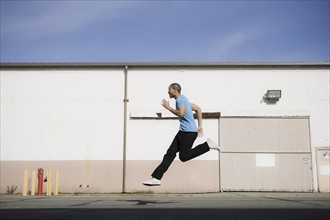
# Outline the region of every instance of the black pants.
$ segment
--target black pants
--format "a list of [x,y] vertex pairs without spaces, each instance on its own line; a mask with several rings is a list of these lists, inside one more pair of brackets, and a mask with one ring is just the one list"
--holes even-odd
[[165,154],[161,163],[155,170],[152,174],[152,178],[153,177],[160,180],[168,169],[171,164],[175,158],[176,157],[176,153],[179,152],[179,159],[183,162],[185,162],[201,155],[209,151],[210,149],[207,143],[206,142],[197,146],[196,147],[192,149],[193,144],[195,140],[197,137],[197,132],[185,132],[179,131],[175,137],[172,143]]

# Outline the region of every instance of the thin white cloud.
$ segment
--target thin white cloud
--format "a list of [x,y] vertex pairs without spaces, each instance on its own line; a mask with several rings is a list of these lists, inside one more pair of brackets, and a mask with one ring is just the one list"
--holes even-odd
[[1,24],[2,25],[1,32],[6,35],[13,34],[19,34],[25,37],[37,37],[54,34],[58,34],[76,31],[96,22],[107,19],[109,20],[115,18],[127,15],[127,9],[136,6],[131,2],[117,2],[98,1],[94,2],[90,1],[61,1],[57,2],[35,2],[32,4],[39,4],[32,16],[28,16],[23,11],[23,15],[15,12],[7,17],[3,17]]
[[249,28],[242,28],[240,29],[235,31],[227,34],[218,38],[212,43],[210,51],[211,54],[219,58],[225,58],[229,56],[233,53],[237,53],[236,49],[238,49],[245,44],[249,43],[249,41],[252,41],[257,39],[263,35],[265,34],[257,30]]

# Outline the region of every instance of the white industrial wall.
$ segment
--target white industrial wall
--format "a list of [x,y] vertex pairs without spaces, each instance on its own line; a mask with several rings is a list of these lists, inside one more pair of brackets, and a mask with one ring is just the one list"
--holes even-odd
[[[76,169],[67,169],[70,173],[62,171],[61,182],[63,186],[70,185],[62,191],[79,190],[75,188],[81,182],[94,184],[95,188],[89,191],[110,192],[120,191],[123,153],[123,128],[124,68],[102,69],[91,68],[71,69],[1,70],[1,192],[5,192],[7,184],[21,185],[22,173],[9,173],[14,164],[22,163],[22,167],[36,167],[38,163],[45,166],[58,161],[62,164],[75,163]],[[329,69],[322,69],[307,67],[263,67],[247,68],[207,67],[203,68],[191,67],[138,67],[132,68],[128,67],[128,98],[127,165],[127,190],[144,190],[141,181],[147,179],[162,157],[178,129],[178,122],[174,120],[133,120],[128,115],[152,115],[158,112],[166,113],[160,104],[161,99],[168,98],[167,90],[170,83],[177,82],[182,85],[182,93],[208,112],[221,112],[221,116],[310,116],[310,125],[313,169],[314,189],[317,190],[315,148],[329,146]],[[172,188],[171,182],[175,181],[179,172],[191,172],[189,178],[196,187],[189,190],[198,190],[198,183],[204,170],[193,173],[188,167],[197,167],[208,162],[213,166],[212,172],[217,172],[218,153],[210,152],[191,162],[183,163],[176,161],[165,178],[165,185],[155,190],[161,192],[186,190],[179,188]],[[201,142],[207,137],[218,140],[218,120],[204,120],[204,138],[197,140]],[[282,98],[274,105],[268,105],[261,99],[268,89],[282,89]],[[200,191],[216,191],[218,174],[213,174],[215,183]],[[74,186],[68,184],[68,180],[62,180],[71,176],[77,176]],[[78,168],[92,174],[87,176],[77,172]],[[114,188],[109,187],[110,182],[114,183]],[[33,161],[33,165],[27,165],[28,161]],[[54,168],[60,164],[48,165]],[[166,183],[171,186],[166,189]],[[170,102],[174,106],[174,99]],[[111,171],[116,172],[113,177]]]
[[[330,78],[329,70],[324,70],[296,68],[269,69],[261,68],[250,69],[246,68],[242,69],[189,69],[155,69],[129,70],[129,111],[140,114],[136,112],[141,111],[141,115],[147,112],[159,112],[163,110],[160,102],[163,97],[168,98],[167,87],[171,82],[178,82],[182,85],[183,89],[182,93],[191,99],[191,101],[197,103],[202,107],[203,111],[220,111],[222,116],[310,116],[311,122],[311,136],[312,147],[326,146],[329,145],[329,115],[329,86]],[[263,102],[262,98],[266,91],[272,89],[278,89],[282,90],[282,98],[274,105],[270,105]],[[176,131],[177,126],[172,129]]]
[[123,109],[124,75],[122,69],[108,69],[80,69],[76,70],[68,69],[38,69],[1,71],[1,193],[6,192],[6,186],[16,185],[21,191],[22,181],[22,173],[25,168],[30,171],[44,168],[46,177],[46,170],[60,170],[59,192],[102,192],[106,191],[121,192],[121,178],[117,178],[122,174],[123,118],[124,118]]
[[[317,190],[315,147],[329,146],[329,89],[330,75],[328,69],[319,69],[295,67],[283,68],[192,68],[129,69],[129,96],[130,100],[129,111],[135,115],[151,115],[162,111],[161,98],[168,98],[167,87],[171,82],[177,82],[181,84],[183,94],[202,107],[203,111],[213,112],[221,112],[222,117],[231,116],[259,116],[264,117],[283,116],[287,117],[294,116],[310,116],[310,124],[313,170],[314,190]],[[176,122],[142,121],[131,120],[129,124],[129,148],[134,149],[128,152],[128,158],[146,160],[152,160],[162,157],[179,126]],[[272,89],[282,89],[282,98],[274,105],[267,104],[263,100],[264,93]],[[205,127],[205,135],[217,140],[218,124],[214,121],[208,121]],[[217,160],[217,154],[208,153],[204,156],[200,157],[199,160]],[[171,104],[174,105],[174,99]]]
[[1,71],[1,160],[86,160],[117,160],[122,158],[122,130],[123,108],[122,104],[123,90],[123,71],[111,70],[100,71],[90,70],[74,70],[48,71],[33,70],[29,71]]

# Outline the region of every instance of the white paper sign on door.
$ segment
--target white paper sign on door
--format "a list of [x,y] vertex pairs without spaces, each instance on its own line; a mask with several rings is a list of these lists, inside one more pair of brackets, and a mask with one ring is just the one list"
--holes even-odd
[[256,166],[259,167],[275,167],[275,154],[256,154]]

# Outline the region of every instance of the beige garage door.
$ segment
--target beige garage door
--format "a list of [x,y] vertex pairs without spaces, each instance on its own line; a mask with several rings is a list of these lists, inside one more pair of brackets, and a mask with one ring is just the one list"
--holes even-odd
[[220,185],[223,191],[305,191],[307,192],[312,191],[312,178],[311,159],[309,121],[309,117],[296,117],[292,118],[272,117],[247,117],[233,118],[227,117],[220,120],[220,141],[223,148],[220,158],[220,169],[221,181]]

